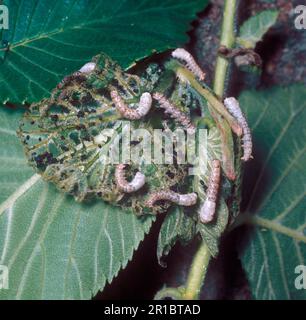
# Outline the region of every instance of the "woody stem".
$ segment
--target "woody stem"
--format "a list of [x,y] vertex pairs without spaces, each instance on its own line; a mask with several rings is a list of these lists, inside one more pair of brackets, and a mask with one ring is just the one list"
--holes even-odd
[[203,240],[201,244],[197,251],[190,268],[186,284],[184,293],[182,296],[183,299],[188,300],[192,300],[199,299],[199,296],[202,285],[203,285],[207,270],[210,259],[210,253],[206,244]]
[[[236,5],[237,1],[235,0],[226,0],[224,9],[223,14],[223,22],[222,26],[220,42],[220,46],[224,46],[228,48],[232,48],[235,42],[234,23],[236,9]],[[214,82],[214,91],[218,96],[222,96],[224,92],[225,86],[225,81],[228,71],[229,61],[225,58],[218,55],[216,64]]]

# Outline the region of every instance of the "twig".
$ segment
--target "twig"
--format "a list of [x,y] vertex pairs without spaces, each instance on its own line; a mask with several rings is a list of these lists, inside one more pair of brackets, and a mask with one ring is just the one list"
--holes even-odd
[[[203,240],[193,260],[189,273],[187,280],[185,292],[183,295],[183,299],[198,299],[199,297],[200,291],[204,282],[207,269],[209,264],[210,258],[210,254],[207,245]],[[236,0],[227,0],[225,3],[221,36],[221,44],[228,48],[232,47],[235,41],[234,30],[234,21],[236,5]],[[217,95],[222,96],[224,91],[225,85],[225,80],[229,63],[227,60],[222,57],[218,57],[216,66],[214,84],[214,91]],[[227,125],[224,120],[224,126]]]

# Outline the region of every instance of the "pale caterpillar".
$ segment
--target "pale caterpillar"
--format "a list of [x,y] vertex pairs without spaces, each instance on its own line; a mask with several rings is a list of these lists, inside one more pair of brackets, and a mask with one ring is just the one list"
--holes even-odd
[[195,131],[195,127],[191,122],[190,118],[184,113],[182,112],[174,105],[162,94],[158,92],[157,92],[153,94],[153,98],[158,101],[160,107],[164,109],[166,113],[183,125],[186,129],[191,129],[189,130]]
[[235,117],[237,121],[241,126],[243,131],[243,135],[242,139],[243,143],[243,149],[244,153],[241,159],[244,161],[248,161],[252,156],[252,141],[251,132],[246,119],[240,108],[239,103],[234,97],[232,97],[224,99],[224,104],[230,113]]
[[170,190],[163,190],[152,193],[146,203],[148,207],[152,208],[156,202],[162,200],[166,200],[182,206],[192,206],[196,204],[197,200],[197,194],[195,193],[184,194],[180,194]]
[[88,62],[90,63],[87,63],[79,69],[80,74],[81,73],[85,73],[86,74],[91,72],[95,69],[96,65],[96,63],[92,62]]
[[185,62],[186,63],[186,67],[196,76],[202,81],[204,81],[205,77],[205,73],[202,70],[198,65],[192,56],[189,52],[182,48],[178,48],[172,52],[172,57]]
[[218,198],[218,194],[220,183],[221,170],[220,161],[216,159],[212,161],[212,167],[209,179],[208,186],[206,194],[206,199],[203,205],[201,206],[199,214],[200,221],[203,223],[207,223],[213,220],[215,214],[217,198]]
[[150,93],[146,92],[141,95],[138,108],[136,109],[132,109],[127,105],[119,94],[117,90],[111,90],[110,94],[113,102],[120,113],[124,118],[131,120],[136,120],[140,119],[146,115],[149,111],[152,105],[152,98]]
[[141,172],[137,172],[132,181],[128,182],[125,177],[125,169],[126,165],[124,164],[120,164],[116,166],[115,175],[115,180],[117,185],[119,189],[125,193],[130,193],[135,192],[142,188],[144,186],[145,182],[145,177]]

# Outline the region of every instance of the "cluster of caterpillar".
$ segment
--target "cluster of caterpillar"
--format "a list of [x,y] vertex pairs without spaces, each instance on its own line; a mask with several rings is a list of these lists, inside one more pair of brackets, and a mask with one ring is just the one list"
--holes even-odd
[[[129,108],[116,90],[111,90],[111,98],[117,109],[124,118],[132,120],[137,120],[142,118],[150,111],[152,104],[152,97],[156,100],[161,108],[174,119],[180,123],[184,128],[195,131],[196,129],[190,118],[186,114],[182,112],[161,93],[156,91],[152,96],[147,92],[141,95],[138,108],[134,109]],[[216,159],[212,161],[212,167],[207,188],[207,197],[199,211],[199,218],[202,223],[208,223],[212,221],[215,215],[217,199],[220,186],[221,170],[221,165],[219,160]],[[247,161],[252,157],[252,144],[251,133],[247,121],[240,108],[238,102],[234,97],[224,99],[224,104],[228,111],[235,117],[243,132],[243,148],[244,152],[242,160]],[[184,206],[191,206],[196,204],[197,200],[197,194],[193,193],[182,195],[170,190],[162,190],[151,194],[147,203],[147,207],[153,207],[156,202],[163,200],[169,201]],[[128,193],[134,192],[140,189],[145,183],[145,177],[139,171],[131,182],[127,182],[125,178],[124,171],[125,165],[118,165],[116,169],[115,177],[118,188],[122,191]],[[205,74],[195,61],[191,54],[181,47],[172,52],[172,57],[185,62],[186,67],[197,77],[202,81],[205,79]],[[85,73],[92,72],[96,66],[92,63],[88,63],[81,68],[78,72]]]
[[[220,185],[221,171],[220,160],[212,160],[212,170],[209,178],[209,182],[207,188],[207,197],[200,209],[199,214],[200,221],[203,223],[207,223],[212,221],[215,214],[217,198]],[[247,161],[252,158],[252,143],[251,132],[246,119],[240,108],[239,103],[234,97],[224,99],[224,104],[227,109],[236,119],[239,125],[241,126],[243,134],[242,141],[243,139],[243,149],[244,153],[241,159]],[[183,61],[186,63],[186,67],[196,76],[203,81],[205,77],[205,74],[197,64],[192,56],[185,49],[179,48],[172,52],[172,57]],[[165,98],[160,95],[158,98],[162,100],[165,106],[169,106]],[[185,119],[183,119],[184,123]]]
[[[112,87],[110,93],[111,100],[119,113],[123,118],[130,120],[137,120],[141,119],[147,115],[153,106],[153,98],[160,108],[168,115],[180,124],[187,130],[196,131],[196,127],[192,122],[188,114],[183,112],[161,92],[145,92],[141,94],[136,108],[131,108],[124,100],[117,89]],[[212,166],[206,193],[206,199],[198,211],[199,219],[203,223],[210,223],[214,218],[220,185],[221,173],[221,162],[216,159],[212,161]],[[241,159],[247,162],[252,156],[252,142],[250,129],[246,119],[240,108],[238,101],[234,97],[224,99],[224,106],[232,116],[236,119],[238,124],[241,128],[244,154]],[[196,193],[180,194],[168,189],[162,189],[151,194],[146,202],[146,206],[151,208],[159,201],[168,201],[183,206],[192,206],[196,204],[198,198]],[[142,188],[146,182],[145,176],[141,172],[137,172],[132,180],[128,182],[125,174],[126,164],[118,164],[115,170],[115,182],[119,190],[125,193],[131,193],[136,192]],[[205,74],[190,53],[182,48],[178,48],[171,53],[172,57],[183,62],[186,68],[191,72],[201,81],[205,80]],[[59,87],[63,86],[74,78],[85,77],[94,72],[97,66],[96,62],[88,62],[77,71],[70,76],[66,77],[59,85]]]
[[[152,106],[152,96],[158,103],[160,108],[164,109],[166,114],[168,114],[185,128],[195,131],[196,129],[190,118],[186,114],[182,112],[161,93],[157,91],[151,95],[148,92],[141,95],[138,109],[132,109],[127,106],[116,90],[111,91],[111,97],[116,107],[123,117],[132,120],[139,119],[145,116]],[[199,218],[202,223],[207,223],[212,221],[215,215],[217,198],[220,186],[221,168],[220,161],[216,159],[212,161],[212,168],[207,189],[207,197],[199,211]],[[243,132],[243,148],[244,152],[242,160],[247,161],[252,157],[252,144],[251,133],[245,117],[242,112],[236,99],[231,97],[224,100],[224,104],[228,111],[235,117]],[[166,200],[184,206],[193,206],[197,201],[197,195],[194,193],[181,195],[170,190],[162,190],[152,194],[147,202],[147,207],[153,207],[156,202],[162,200]],[[191,54],[181,47],[172,52],[172,57],[185,62],[186,67],[197,77],[202,81],[205,79],[205,74],[195,61]],[[116,180],[119,188],[125,192],[133,192],[137,190],[137,186],[141,186],[145,183],[141,173],[137,173],[134,179],[129,184],[124,177],[124,166],[119,166],[116,171]],[[82,69],[90,71],[93,66],[86,67],[86,64]]]
[[[144,117],[148,113],[151,108],[152,104],[152,97],[150,93],[146,92],[141,95],[138,108],[132,109],[126,104],[116,89],[115,89],[110,92],[112,100],[115,106],[121,115],[125,118],[131,120],[138,120]],[[153,94],[153,98],[158,101],[160,107],[164,109],[166,113],[183,125],[187,129],[195,131],[195,127],[192,123],[190,118],[186,114],[182,112],[161,93],[157,92]],[[182,48],[178,48],[172,52],[172,57],[183,61],[186,63],[186,67],[197,76],[200,80],[204,80],[205,74],[197,64],[191,54]],[[81,72],[90,72],[95,69],[90,63],[83,66],[80,70],[84,70]]]

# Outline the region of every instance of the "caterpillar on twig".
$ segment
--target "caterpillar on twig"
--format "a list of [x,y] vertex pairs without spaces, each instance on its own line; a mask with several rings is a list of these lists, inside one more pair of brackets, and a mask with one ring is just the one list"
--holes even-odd
[[182,206],[192,206],[196,204],[197,200],[197,194],[195,193],[184,194],[180,194],[170,190],[163,190],[152,193],[146,203],[148,207],[152,208],[156,202],[162,200],[166,200]]
[[194,124],[192,124],[191,120],[186,114],[182,112],[174,105],[162,94],[158,92],[157,92],[153,94],[153,98],[158,101],[160,107],[164,109],[166,114],[167,112],[171,117],[175,119],[180,123],[187,129],[193,130],[194,132],[196,128],[195,128]]
[[178,48],[172,52],[172,57],[185,62],[186,63],[186,67],[196,76],[202,81],[204,81],[205,77],[205,74],[196,62],[193,57],[189,52],[182,48]]
[[117,90],[113,89],[110,93],[113,102],[120,113],[124,118],[131,120],[136,120],[140,119],[146,115],[149,111],[151,107],[152,103],[152,98],[150,93],[146,92],[141,95],[138,108],[136,109],[132,109],[127,105],[119,94]]
[[130,193],[135,192],[142,188],[144,186],[145,182],[145,177],[141,172],[137,172],[135,176],[131,182],[128,182],[125,177],[125,169],[126,165],[124,164],[120,164],[116,166],[115,175],[115,180],[117,185],[119,189],[125,193]]
[[218,196],[218,193],[220,185],[221,169],[220,161],[216,159],[212,161],[212,168],[209,179],[208,186],[206,194],[207,195],[206,199],[204,203],[201,207],[199,213],[199,217],[201,222],[203,223],[207,223],[212,221],[214,217],[216,208],[216,204]]
[[242,136],[244,154],[243,155],[241,159],[244,161],[247,161],[252,158],[252,141],[251,132],[246,119],[243,113],[240,108],[239,103],[234,97],[232,97],[224,99],[224,104],[230,113],[236,118],[238,123],[241,125],[243,132],[243,138]]

